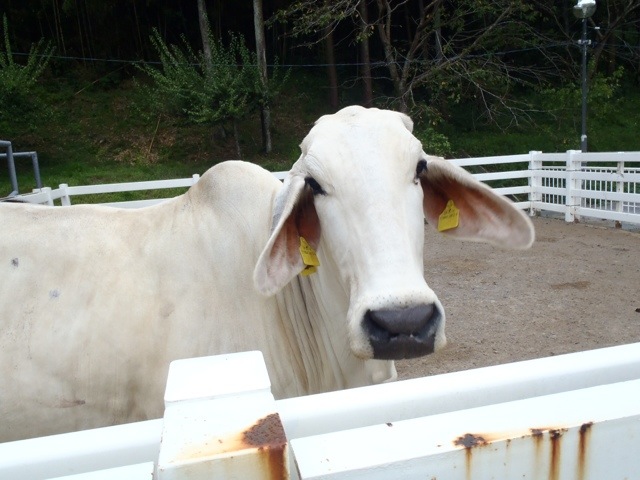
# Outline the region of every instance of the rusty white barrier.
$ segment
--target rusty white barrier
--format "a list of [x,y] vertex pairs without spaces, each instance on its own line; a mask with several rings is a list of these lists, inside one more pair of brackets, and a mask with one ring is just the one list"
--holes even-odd
[[177,361],[171,365],[166,394],[165,419],[0,445],[0,479],[38,479],[67,476],[67,480],[150,479],[153,467],[156,480],[194,480],[214,478],[290,478],[343,480],[360,478],[535,479],[607,479],[640,478],[638,439],[640,435],[640,343],[632,344],[317,395],[274,401],[261,353],[253,352]]
[[154,462],[147,462],[138,464],[122,467],[118,467],[97,471],[68,476],[52,478],[48,480],[153,480]]
[[[95,475],[104,475],[106,471],[119,467],[136,466],[133,471],[139,473],[139,464],[151,462],[151,466],[157,459],[163,423],[161,419],[82,431],[71,433],[5,443],[0,443],[0,480],[38,480],[62,477],[72,479],[74,474],[84,474],[81,480],[95,480],[87,472],[96,472]],[[122,478],[136,480],[144,478],[150,480],[150,477],[138,476],[125,477],[121,470]],[[103,477],[96,476],[96,480]]]
[[402,421],[292,440],[291,444],[301,479],[347,480],[364,479],[371,480],[396,478],[464,480],[469,479],[558,479],[567,480],[640,478],[640,468],[638,438],[640,431],[640,379],[545,396]]

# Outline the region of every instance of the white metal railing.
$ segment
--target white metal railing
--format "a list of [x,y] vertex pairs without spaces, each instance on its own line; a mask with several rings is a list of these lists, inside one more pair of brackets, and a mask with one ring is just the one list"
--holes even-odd
[[[67,184],[62,184],[56,189],[45,187],[41,189],[34,189],[33,193],[20,195],[15,198],[31,203],[43,204],[54,206],[58,200],[61,206],[67,206],[71,205],[71,196],[77,196],[136,191],[156,190],[174,188],[188,188],[197,182],[200,178],[200,174],[194,174],[191,178],[135,182],[120,183],[85,186],[70,186]],[[125,208],[137,208],[152,205],[166,200],[166,197],[157,199],[126,201],[107,203],[101,205],[124,207]]]
[[[582,153],[578,151],[569,151],[565,153],[545,153],[533,151],[526,154],[449,160],[457,165],[472,170],[475,178],[491,185],[497,193],[513,197],[517,208],[529,210],[533,216],[542,210],[564,214],[566,222],[578,221],[582,216],[640,224],[640,152]],[[27,202],[54,205],[57,201],[63,206],[71,205],[71,197],[94,194],[182,187],[189,187],[200,179],[197,174],[193,178],[86,186],[70,186],[63,184],[56,189],[45,188],[17,197]],[[153,199],[136,201],[107,203],[106,205],[124,207],[137,207],[155,204],[166,199]],[[276,178],[283,179],[287,172],[274,172]]]
[[[106,194],[123,192],[144,191],[178,188],[187,188],[195,184],[200,178],[200,174],[194,174],[191,178],[133,182],[80,186],[70,186],[66,184],[61,184],[55,189],[48,187],[34,189],[32,193],[20,195],[12,198],[30,203],[54,206],[71,206],[71,197],[77,197],[88,195]],[[169,198],[154,198],[145,200],[120,201],[101,203],[101,205],[125,208],[138,208],[152,205],[163,202]],[[287,172],[273,172],[274,176],[279,179],[283,179]]]
[[211,478],[294,479],[445,478],[449,479],[488,478],[576,479],[589,478],[640,478],[640,465],[637,461],[637,439],[640,434],[640,343],[636,343],[348,390],[274,401],[265,365],[259,351],[175,361],[171,365],[166,393],[164,419],[9,443],[0,444],[0,478],[32,480],[73,475],[67,480],[123,479],[148,480],[154,470],[156,480],[199,480]]
[[564,214],[566,222],[578,221],[582,216],[640,224],[640,152],[623,152],[583,153],[579,151],[569,151],[565,153],[545,153],[533,151],[528,154],[507,156],[451,160],[457,164],[464,167],[519,163],[526,164],[527,168],[516,169],[488,174],[473,174],[480,181],[507,180],[519,186],[499,187],[494,189],[503,195],[526,194],[526,200],[516,200],[516,206],[529,210],[533,214],[540,211],[550,211]]

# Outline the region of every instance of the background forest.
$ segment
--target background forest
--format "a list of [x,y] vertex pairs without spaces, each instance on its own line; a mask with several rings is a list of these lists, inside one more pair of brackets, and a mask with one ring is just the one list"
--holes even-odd
[[[225,159],[242,157],[273,169],[286,169],[298,156],[297,146],[316,118],[350,104],[399,109],[412,115],[426,151],[450,157],[521,153],[531,150],[558,151],[580,148],[580,39],[582,23],[572,15],[573,0],[455,0],[256,0],[252,2],[141,0],[3,0],[0,12],[3,19],[0,55],[0,139],[13,142],[14,151],[38,150],[44,184],[55,186],[59,183],[82,184],[189,176]],[[640,150],[640,0],[599,0],[594,16],[588,20],[589,151]],[[29,165],[18,162],[21,191],[34,187]],[[0,196],[9,192],[7,174],[0,172]]]

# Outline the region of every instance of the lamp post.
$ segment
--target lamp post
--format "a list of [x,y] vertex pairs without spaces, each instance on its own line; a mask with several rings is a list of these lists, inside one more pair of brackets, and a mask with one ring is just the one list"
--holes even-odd
[[591,43],[587,38],[587,19],[592,16],[596,9],[596,0],[578,0],[578,2],[573,8],[573,13],[575,17],[582,20],[582,35],[579,44],[582,50],[582,71],[581,75],[582,79],[582,118],[581,141],[581,152],[587,152],[587,133],[586,129],[587,113],[587,94],[588,90],[587,81],[587,46]]

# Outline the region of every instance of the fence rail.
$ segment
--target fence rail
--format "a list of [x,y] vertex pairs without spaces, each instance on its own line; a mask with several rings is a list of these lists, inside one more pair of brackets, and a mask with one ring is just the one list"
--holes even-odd
[[10,141],[0,140],[0,147],[5,149],[6,153],[0,154],[0,159],[6,159],[12,190],[9,195],[11,197],[19,194],[19,189],[16,171],[15,162],[15,158],[31,158],[34,172],[35,181],[37,188],[42,189],[37,152],[33,151],[29,152],[13,152],[12,144]]
[[542,210],[564,214],[566,222],[580,221],[581,217],[586,217],[640,224],[640,152],[620,152],[586,153],[571,150],[564,153],[545,153],[534,151],[519,155],[451,160],[457,165],[468,168],[515,164],[527,165],[526,169],[518,169],[489,173],[473,173],[479,181],[494,181],[509,182],[510,187],[494,186],[497,192],[504,195],[526,194],[526,201],[516,197],[516,205],[520,208],[529,210],[533,215]]
[[[475,178],[492,186],[497,193],[512,197],[517,207],[529,211],[532,216],[542,211],[562,213],[567,222],[573,222],[585,217],[640,224],[640,152],[620,152],[586,153],[571,150],[565,153],[545,153],[533,151],[526,154],[449,160],[453,163],[472,171]],[[85,186],[70,186],[64,183],[55,189],[46,187],[17,197],[26,202],[66,206],[71,205],[71,198],[86,195],[189,187],[199,180],[199,174],[190,178],[181,179]],[[167,199],[135,200],[106,203],[104,205],[132,208],[154,205]],[[274,172],[276,178],[283,179],[287,172]]]
[[[72,475],[68,480],[124,479],[149,480],[153,471],[156,480],[196,480],[212,478],[317,479],[334,480],[408,478],[446,478],[452,480],[474,478],[640,478],[636,439],[640,433],[640,343],[636,343],[360,388],[274,401],[271,395],[268,375],[261,353],[253,352],[180,360],[171,364],[165,397],[164,419],[0,444],[0,478],[35,480]],[[237,441],[252,424],[268,427],[254,438],[265,444]],[[264,426],[264,418],[271,418],[272,424]]]

